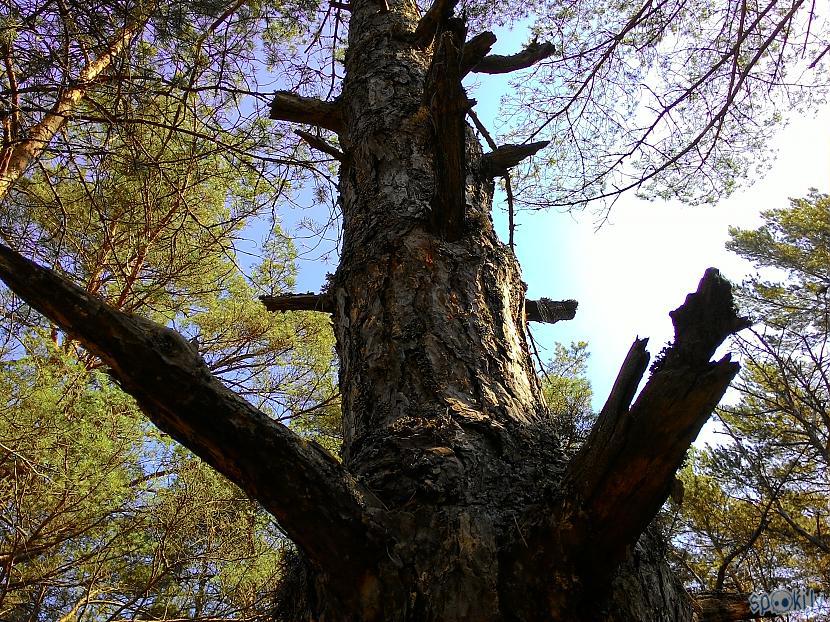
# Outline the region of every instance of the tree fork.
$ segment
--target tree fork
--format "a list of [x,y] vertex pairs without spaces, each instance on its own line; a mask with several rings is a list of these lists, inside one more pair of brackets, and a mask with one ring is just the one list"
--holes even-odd
[[740,367],[727,355],[716,363],[709,360],[716,349],[729,335],[749,326],[748,319],[736,315],[729,283],[713,268],[709,268],[701,280],[696,292],[688,295],[684,304],[670,314],[675,328],[674,342],[652,368],[652,374],[633,406],[629,405],[648,363],[644,340],[636,340],[624,362],[610,395],[586,442],[567,468],[566,485],[587,520],[566,536],[575,556],[580,555],[586,576],[605,581],[624,557],[626,548],[634,543],[668,497],[674,476],[688,448],[720,399]]

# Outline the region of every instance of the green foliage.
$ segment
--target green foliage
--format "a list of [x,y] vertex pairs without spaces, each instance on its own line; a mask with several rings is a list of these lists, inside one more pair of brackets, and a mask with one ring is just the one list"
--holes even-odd
[[556,343],[553,358],[545,365],[542,376],[542,390],[562,442],[565,451],[573,451],[584,441],[595,419],[591,406],[593,393],[587,376],[588,344],[584,342],[575,342],[566,347],[560,343]]
[[75,610],[72,620],[129,619],[163,619],[180,617],[250,615],[266,610],[282,541],[273,521],[241,492],[188,453],[172,447],[170,441],[149,426],[133,402],[102,371],[90,371],[48,339],[34,333],[26,338],[21,357],[5,359],[0,370],[0,508],[0,619],[54,621]]
[[758,323],[749,335],[735,339],[742,356],[742,370],[736,383],[738,402],[717,410],[727,441],[724,445],[697,453],[683,474],[687,494],[682,508],[678,553],[691,577],[703,587],[749,591],[795,584],[820,590],[830,582],[830,372],[830,297],[826,294],[830,280],[830,198],[813,190],[808,197],[792,201],[789,208],[763,211],[764,224],[756,230],[733,229],[729,248],[751,261],[761,271],[739,288],[738,299]]

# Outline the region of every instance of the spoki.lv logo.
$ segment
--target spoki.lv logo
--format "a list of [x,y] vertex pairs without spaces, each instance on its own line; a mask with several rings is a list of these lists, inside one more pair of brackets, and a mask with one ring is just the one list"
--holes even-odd
[[822,601],[822,596],[811,589],[778,589],[771,592],[758,591],[751,594],[748,599],[751,613],[762,616],[767,613],[772,613],[776,614],[806,609],[820,605]]

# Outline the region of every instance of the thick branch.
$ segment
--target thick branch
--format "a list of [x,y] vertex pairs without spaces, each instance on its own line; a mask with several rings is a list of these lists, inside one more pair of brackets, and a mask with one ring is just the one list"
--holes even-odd
[[461,83],[461,58],[466,29],[460,19],[449,19],[445,30],[440,35],[427,77],[425,96],[430,109],[434,129],[435,151],[435,190],[432,206],[431,220],[434,231],[444,239],[450,241],[458,240],[463,234],[466,178],[465,168],[466,128],[464,118],[470,105]]
[[506,175],[508,169],[518,164],[523,160],[532,156],[548,145],[550,141],[540,141],[532,143],[515,145],[513,144],[503,145],[492,151],[483,155],[480,162],[480,166],[483,174],[492,178]]
[[115,34],[101,54],[82,69],[77,80],[70,86],[62,91],[51,108],[38,123],[31,128],[25,137],[6,147],[0,155],[0,199],[4,198],[10,189],[23,174],[30,164],[38,158],[64,124],[70,114],[82,100],[90,85],[106,71],[119,53],[126,48],[144,27],[155,4],[151,3],[148,8]]
[[733,303],[730,284],[711,267],[700,282],[697,292],[689,295],[682,306],[670,314],[675,327],[675,342],[653,367],[652,375],[633,405],[628,407],[648,363],[644,340],[636,340],[628,354],[606,404],[585,444],[569,466],[566,481],[585,520],[574,528],[569,544],[580,557],[583,572],[601,582],[607,579],[625,555],[626,547],[635,542],[668,496],[674,476],[688,449],[740,367],[727,356],[718,362],[710,362],[710,357],[727,336],[750,325],[746,319],[737,316]]
[[527,321],[550,323],[552,324],[562,320],[569,320],[575,317],[578,302],[574,300],[553,301],[547,298],[542,298],[539,300],[525,300],[525,312]]
[[776,617],[771,611],[762,616],[751,612],[749,601],[749,594],[745,594],[714,592],[706,592],[694,596],[693,600],[695,612],[695,622],[736,622],[742,620],[750,620]]
[[309,292],[305,294],[291,294],[276,296],[261,296],[259,298],[267,309],[274,312],[297,311],[315,311],[327,313],[334,313],[334,305],[329,295],[323,294],[314,294]]
[[28,260],[0,244],[0,277],[14,292],[109,365],[115,378],[136,400],[155,425],[188,448],[245,491],[275,517],[292,540],[331,578],[333,588],[345,598],[353,598],[354,579],[368,574],[382,549],[370,527],[380,515],[380,503],[356,482],[332,456],[314,443],[308,442],[254,408],[211,375],[203,360],[179,333],[149,321],[119,312],[59,275]]
[[288,91],[278,91],[272,101],[269,118],[275,120],[279,120],[309,124],[325,128],[340,133],[344,130],[342,113],[338,102],[326,102],[314,98],[304,97]]
[[295,134],[301,138],[311,147],[316,150],[326,154],[342,162],[344,158],[343,153],[323,139],[302,130],[295,130]]
[[486,31],[475,36],[465,43],[461,65],[461,75],[465,76],[472,70],[483,60],[497,40],[496,36],[492,32]]
[[436,36],[442,29],[442,27],[450,18],[458,0],[436,0],[433,4],[422,17],[416,27],[414,34],[414,45],[422,49],[427,47],[432,43]]
[[499,55],[491,55],[485,57],[471,70],[478,73],[498,74],[512,72],[526,68],[549,57],[555,53],[555,49],[553,44],[548,42],[540,43],[534,40],[523,50],[517,54],[505,56]]

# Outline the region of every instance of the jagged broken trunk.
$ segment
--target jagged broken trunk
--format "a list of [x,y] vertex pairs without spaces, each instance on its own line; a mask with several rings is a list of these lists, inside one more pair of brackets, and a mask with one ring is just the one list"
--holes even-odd
[[[470,106],[459,81],[478,59],[465,48],[465,24],[449,16],[450,4],[440,2],[419,22],[413,5],[397,3],[390,12],[375,0],[355,0],[351,6],[345,82],[337,104],[320,111],[317,123],[337,132],[343,153],[340,180],[343,227],[342,259],[327,294],[336,332],[343,402],[345,466],[386,505],[390,529],[384,552],[366,575],[354,578],[353,595],[335,595],[326,588],[327,568],[312,568],[307,597],[288,606],[289,617],[328,620],[479,620],[691,620],[692,609],[685,592],[667,571],[651,540],[630,548],[662,501],[649,500],[648,519],[636,514],[636,532],[610,533],[620,540],[607,550],[589,547],[596,525],[586,520],[579,483],[568,479],[566,457],[561,454],[528,352],[523,281],[514,253],[496,238],[490,215],[499,152],[486,156],[464,119]],[[278,97],[273,115],[291,120]],[[702,406],[711,409],[721,394]]]

